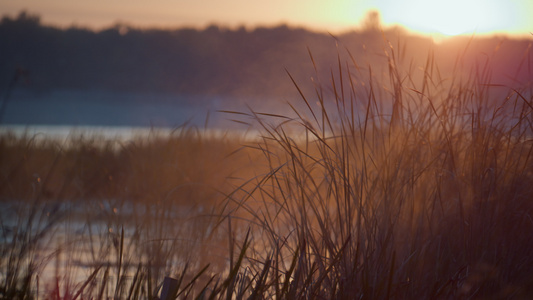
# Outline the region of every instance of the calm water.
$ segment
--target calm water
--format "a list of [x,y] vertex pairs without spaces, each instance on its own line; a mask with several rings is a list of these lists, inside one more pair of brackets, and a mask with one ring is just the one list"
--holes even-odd
[[223,110],[248,112],[250,106],[259,111],[266,111],[272,113],[287,113],[286,99],[251,99],[211,96],[178,95],[155,93],[141,93],[89,90],[55,90],[38,92],[18,89],[0,100],[0,104],[5,108],[0,124],[6,125],[59,126],[72,126],[123,127],[174,128],[186,125],[202,128],[243,128],[238,124],[232,121],[234,115],[216,112]]
[[[196,248],[201,246],[201,237],[210,230],[205,218],[191,218],[205,213],[208,208],[197,206],[170,206],[162,207],[155,204],[136,204],[109,199],[96,199],[82,203],[70,202],[22,203],[13,199],[4,199],[0,204],[0,246],[4,249],[14,249],[44,233],[24,259],[42,262],[38,272],[42,285],[60,275],[62,282],[72,281],[79,282],[87,279],[95,266],[111,264],[111,276],[116,265],[121,233],[124,229],[124,259],[129,259],[125,263],[134,265],[127,271],[128,276],[135,272],[137,263],[146,262],[153,257],[165,257],[169,259],[160,263],[168,276]],[[13,92],[7,101],[0,99],[6,107],[0,126],[0,134],[12,133],[18,136],[25,135],[38,138],[65,141],[78,136],[95,136],[106,139],[125,140],[153,135],[166,135],[184,128],[195,128],[204,134],[220,136],[225,135],[252,136],[257,134],[229,119],[235,117],[215,111],[247,109],[238,101],[223,101],[216,97],[209,98],[178,96],[159,94],[142,94],[94,91],[77,91],[67,90],[36,93],[18,90]],[[26,240],[18,238],[23,233],[31,234]]]
[[[121,273],[126,283],[131,282],[139,263],[152,266],[152,271],[165,275],[172,275],[191,258],[189,252],[202,246],[202,237],[210,231],[210,223],[201,217],[191,218],[191,216],[201,216],[206,208],[199,206],[183,206],[161,207],[155,204],[137,204],[109,199],[97,199],[81,203],[67,202],[53,202],[25,203],[10,201],[0,203],[0,215],[1,223],[0,248],[9,250],[3,260],[20,261],[24,267],[31,260],[36,268],[33,287],[37,287],[37,279],[41,296],[45,296],[45,292],[57,278],[62,289],[67,284],[78,285],[86,280],[98,266],[103,266],[97,278],[101,283],[104,270],[109,267],[109,277],[106,284],[110,285],[111,291],[116,281],[120,249],[123,248]],[[0,279],[6,274],[2,268]],[[23,257],[19,255],[20,251],[26,251]],[[10,251],[14,251],[10,259]],[[123,233],[124,239],[120,240]]]
[[197,126],[204,123],[208,110],[218,110],[216,98],[207,98],[179,96],[163,94],[146,94],[91,90],[86,91],[80,90],[56,90],[39,92],[22,90],[15,90],[5,102],[5,110],[2,124],[49,125],[95,126],[113,127],[117,126],[138,127],[175,127],[187,122]]

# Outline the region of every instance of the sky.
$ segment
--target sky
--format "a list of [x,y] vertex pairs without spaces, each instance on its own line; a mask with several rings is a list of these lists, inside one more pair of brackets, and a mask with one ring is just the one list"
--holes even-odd
[[184,26],[201,28],[213,24],[231,27],[245,26],[252,27],[285,24],[304,27],[318,31],[341,32],[358,28],[369,11],[376,10],[380,12],[382,24],[389,26],[398,24],[418,33],[451,35],[476,33],[477,34],[504,33],[513,35],[530,36],[533,31],[533,0],[332,0],[272,0],[266,1],[246,0],[69,0],[0,0],[0,13],[15,16],[22,10],[39,15],[44,24],[65,27],[73,25],[97,30],[119,23],[137,27],[175,28]]

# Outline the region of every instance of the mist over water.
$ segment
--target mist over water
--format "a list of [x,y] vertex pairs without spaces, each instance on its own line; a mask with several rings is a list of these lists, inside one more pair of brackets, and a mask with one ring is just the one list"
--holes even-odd
[[6,106],[6,110],[3,122],[5,124],[92,126],[103,126],[112,127],[119,126],[142,127],[163,127],[172,128],[188,123],[194,126],[203,126],[209,110],[217,110],[217,99],[202,99],[201,105],[196,103],[194,98],[190,97],[152,93],[133,93],[109,91],[77,90],[55,90],[48,92],[37,93],[29,91],[19,90],[12,94]]
[[170,134],[175,130],[186,129],[200,130],[206,134],[222,135],[226,134],[249,135],[252,128],[242,123],[235,123],[233,115],[221,111],[248,111],[250,102],[257,102],[253,107],[259,111],[279,112],[280,108],[276,99],[259,101],[254,99],[246,104],[242,100],[212,96],[210,97],[184,96],[156,93],[141,93],[94,90],[56,90],[38,93],[21,89],[13,92],[5,103],[4,117],[0,126],[0,133],[10,132],[19,136],[26,135],[42,138],[67,139],[82,134],[86,136],[94,135],[108,139],[126,140],[149,135],[153,133]]

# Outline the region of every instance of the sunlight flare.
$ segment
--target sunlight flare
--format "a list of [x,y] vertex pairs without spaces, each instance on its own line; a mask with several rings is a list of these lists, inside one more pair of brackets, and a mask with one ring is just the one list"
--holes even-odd
[[497,31],[506,28],[513,27],[515,21],[512,16],[517,14],[513,1],[508,1],[504,2],[495,0],[450,0],[446,1],[436,0],[409,0],[400,2],[396,1],[384,0],[381,6],[381,11],[386,22],[394,23],[402,25],[414,30],[426,33],[438,33],[450,36],[469,33],[488,33]]

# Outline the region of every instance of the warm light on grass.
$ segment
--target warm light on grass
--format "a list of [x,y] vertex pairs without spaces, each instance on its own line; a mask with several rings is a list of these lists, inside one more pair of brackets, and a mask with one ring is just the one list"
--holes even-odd
[[[0,138],[2,198],[21,201],[1,217],[0,297],[27,299],[39,293],[50,299],[150,299],[163,294],[161,285],[166,275],[176,279],[171,297],[214,299],[530,299],[533,294],[533,202],[533,97],[530,84],[508,88],[492,82],[490,65],[484,59],[471,70],[461,70],[466,56],[460,54],[450,77],[441,77],[439,59],[431,51],[421,65],[404,67],[399,63],[404,55],[400,42],[383,44],[384,71],[375,65],[367,67],[339,46],[338,63],[324,83],[317,77],[314,93],[308,94],[288,72],[302,99],[287,104],[286,115],[254,111],[228,112],[232,118],[252,120],[261,131],[257,139],[208,138],[193,129],[180,131],[169,137],[155,137],[123,144],[79,138],[69,149],[51,141],[38,142],[30,137],[16,138],[8,135]],[[75,230],[75,234],[65,235],[63,228]],[[319,69],[313,56],[309,63]]]

